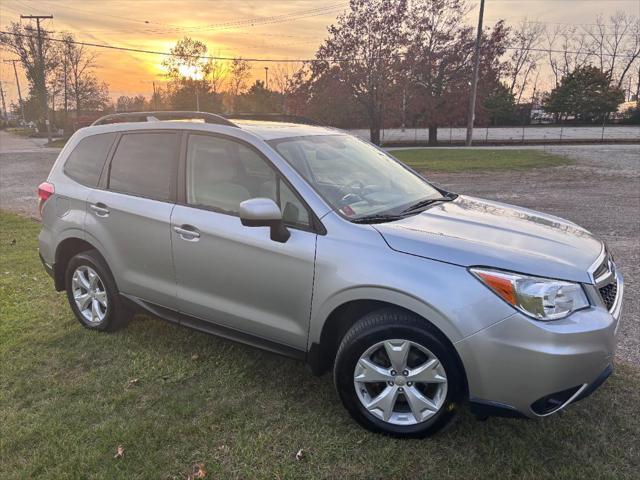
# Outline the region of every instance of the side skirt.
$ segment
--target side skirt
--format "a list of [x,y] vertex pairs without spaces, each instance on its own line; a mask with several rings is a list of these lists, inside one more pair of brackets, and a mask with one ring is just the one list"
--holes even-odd
[[234,341],[252,346],[298,360],[306,361],[307,357],[307,352],[288,346],[284,345],[224,326],[220,325],[142,300],[136,297],[121,293],[121,297],[136,310],[140,310],[143,312],[186,327]]

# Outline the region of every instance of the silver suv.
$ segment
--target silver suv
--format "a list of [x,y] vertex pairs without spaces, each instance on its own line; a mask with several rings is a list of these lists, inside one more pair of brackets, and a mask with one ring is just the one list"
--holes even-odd
[[42,221],[39,252],[59,291],[66,290],[70,306],[80,323],[89,329],[111,331],[124,325],[134,312],[141,310],[186,326],[304,360],[316,375],[331,370],[341,401],[356,421],[370,430],[398,436],[427,436],[446,424],[463,401],[479,416],[543,417],[589,395],[610,375],[623,295],[623,281],[603,243],[581,227],[554,216],[445,191],[374,146],[336,129],[285,123],[232,120],[195,111],[109,115],[75,133],[60,154],[46,182],[39,187]]

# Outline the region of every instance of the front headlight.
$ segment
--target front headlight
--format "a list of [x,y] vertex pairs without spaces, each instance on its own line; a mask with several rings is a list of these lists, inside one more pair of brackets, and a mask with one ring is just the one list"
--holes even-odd
[[530,276],[495,270],[476,268],[471,268],[471,272],[483,283],[509,304],[524,313],[538,320],[548,321],[563,318],[575,311],[589,306],[589,302],[580,284],[576,283]]

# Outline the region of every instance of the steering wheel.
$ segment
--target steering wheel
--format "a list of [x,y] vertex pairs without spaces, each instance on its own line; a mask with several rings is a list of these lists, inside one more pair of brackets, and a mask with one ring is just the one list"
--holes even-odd
[[359,180],[354,180],[345,186],[346,189],[351,190],[340,199],[340,205],[347,205],[359,201],[363,200],[370,204],[371,202],[364,196],[364,192],[367,187]]

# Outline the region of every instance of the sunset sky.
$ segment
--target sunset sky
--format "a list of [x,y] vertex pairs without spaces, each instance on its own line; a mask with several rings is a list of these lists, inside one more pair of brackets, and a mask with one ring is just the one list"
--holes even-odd
[[[326,29],[348,5],[348,0],[178,0],[166,1],[144,0],[131,1],[119,0],[0,0],[0,25],[3,29],[12,21],[19,21],[19,14],[54,14],[54,19],[43,23],[48,29],[73,32],[79,41],[167,52],[181,38],[186,35],[205,42],[213,55],[250,58],[312,58],[316,49],[326,34]],[[486,0],[485,21],[487,26],[502,18],[512,25],[525,18],[551,24],[558,23],[580,24],[593,22],[599,12],[607,15],[621,9],[636,15],[640,14],[640,0]],[[108,83],[112,96],[142,94],[149,96],[152,90],[151,81],[163,83],[162,56],[98,49],[93,49],[98,55],[97,77]],[[14,76],[10,64],[1,63],[0,76],[9,103],[17,98]],[[253,63],[253,77],[264,78],[264,64]],[[477,16],[477,7],[469,16],[469,21],[475,24]],[[2,59],[12,58],[11,53],[0,51]],[[21,86],[26,92],[26,80],[21,76]]]

